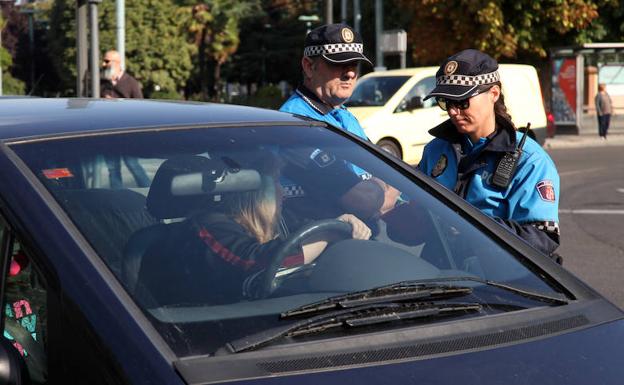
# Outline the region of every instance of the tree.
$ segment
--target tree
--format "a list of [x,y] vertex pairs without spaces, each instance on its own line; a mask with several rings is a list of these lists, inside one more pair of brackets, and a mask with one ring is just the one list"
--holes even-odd
[[475,48],[486,52],[497,58],[517,58],[520,54],[542,58],[547,56],[547,48],[551,45],[577,43],[588,37],[584,31],[598,15],[598,6],[595,0],[554,0],[544,1],[522,0],[457,0],[453,1],[437,0],[397,0],[397,5],[414,16],[409,31],[413,60],[421,64],[437,64],[445,58],[462,49]]
[[[233,0],[207,0],[193,5],[184,6],[179,10],[179,14],[185,21],[185,27],[188,32],[190,40],[196,47],[200,88],[202,99],[207,100],[210,93],[215,101],[222,99],[220,95],[221,85],[221,68],[226,62],[237,50],[240,44],[240,28],[242,20],[260,10],[258,0],[247,0],[243,1]],[[213,80],[212,93],[208,88],[208,64],[213,66]]]
[[[2,90],[3,94],[25,94],[25,86],[24,82],[13,77],[10,71],[13,63],[13,58],[7,49],[0,45],[0,68],[2,68]],[[7,25],[7,21],[0,12],[0,34]]]
[[[182,24],[177,12],[178,7],[170,0],[126,0],[126,69],[142,83],[145,96],[149,97],[156,90],[171,95],[182,90],[191,72],[193,46],[187,42],[181,28]],[[53,62],[62,79],[66,89],[73,90],[76,76],[76,51],[75,0],[56,0],[51,12],[50,41],[54,51]],[[104,1],[98,6],[100,38],[100,47],[102,52],[116,47],[115,41],[115,1]]]

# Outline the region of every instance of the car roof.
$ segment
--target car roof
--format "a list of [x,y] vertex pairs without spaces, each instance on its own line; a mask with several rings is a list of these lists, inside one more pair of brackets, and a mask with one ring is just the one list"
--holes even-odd
[[17,98],[15,99],[0,99],[0,140],[61,135],[99,131],[179,126],[243,125],[249,123],[262,125],[268,123],[302,125],[314,124],[312,121],[290,114],[265,109],[242,106],[210,103],[132,99],[28,98]]

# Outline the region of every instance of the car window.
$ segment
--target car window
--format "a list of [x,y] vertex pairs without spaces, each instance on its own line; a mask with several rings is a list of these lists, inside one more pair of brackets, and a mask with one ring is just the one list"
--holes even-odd
[[[460,210],[439,198],[430,188],[347,137],[321,126],[263,126],[149,130],[14,144],[10,145],[60,204],[84,236],[178,356],[214,353],[231,341],[285,324],[278,316],[285,311],[330,297],[403,281],[426,282],[464,277],[475,278],[466,284],[480,302],[503,298],[518,307],[544,306],[541,302],[493,289],[482,282],[493,280],[534,292],[558,295],[559,291],[528,262]],[[120,159],[121,177],[118,181],[106,162],[111,158]],[[123,160],[133,158],[144,173],[138,179]],[[474,316],[484,316],[502,311],[489,307]]]
[[375,77],[362,78],[357,84],[352,95],[346,104],[346,105],[351,107],[364,106],[383,106],[410,77],[408,76],[373,76]]
[[[10,341],[15,348],[24,359],[32,382],[36,384],[42,384],[47,383],[47,343],[46,339],[47,323],[47,311],[46,284],[35,263],[26,251],[22,249],[20,243],[12,239],[10,247],[10,258],[8,274],[5,278],[5,286],[3,302],[4,306],[4,327],[3,336]],[[10,232],[0,221],[3,236],[9,236]]]
[[421,98],[422,105],[423,106],[419,108],[428,108],[436,106],[435,98],[431,98],[426,100],[422,100],[435,88],[436,81],[434,76],[429,76],[418,81],[413,87],[406,95],[402,101],[397,108],[396,112],[400,112],[405,111],[408,104],[415,96]]

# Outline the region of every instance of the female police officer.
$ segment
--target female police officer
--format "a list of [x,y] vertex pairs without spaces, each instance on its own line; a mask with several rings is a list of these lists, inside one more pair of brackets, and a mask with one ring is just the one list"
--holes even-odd
[[523,132],[517,132],[506,109],[502,92],[497,62],[487,54],[470,49],[459,52],[445,60],[436,74],[436,87],[426,98],[436,97],[439,106],[448,113],[449,119],[428,132],[436,138],[426,146],[419,166],[420,170],[429,175],[508,228],[546,255],[552,256],[559,243],[558,209],[559,179],[554,163],[543,149],[530,138],[523,142]]

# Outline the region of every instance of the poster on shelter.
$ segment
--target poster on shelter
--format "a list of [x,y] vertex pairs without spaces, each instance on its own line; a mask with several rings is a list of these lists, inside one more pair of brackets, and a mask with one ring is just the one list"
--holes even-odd
[[571,57],[567,58],[557,58],[553,59],[553,69],[552,94],[551,107],[554,118],[556,124],[575,124],[577,107],[576,97],[577,91],[576,87],[577,81],[577,68],[576,58]]

